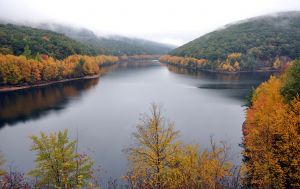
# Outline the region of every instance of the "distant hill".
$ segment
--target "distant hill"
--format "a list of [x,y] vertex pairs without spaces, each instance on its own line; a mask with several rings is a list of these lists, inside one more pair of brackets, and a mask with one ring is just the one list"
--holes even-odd
[[19,55],[23,54],[25,47],[27,46],[33,55],[40,54],[47,54],[58,59],[62,59],[73,54],[85,54],[89,55],[106,54],[119,56],[120,55],[161,54],[166,54],[174,48],[173,46],[146,40],[119,36],[99,37],[89,30],[82,28],[76,28],[54,24],[41,24],[35,25],[26,23],[31,26],[25,26],[18,24],[8,24],[4,21],[1,21],[0,28],[0,53],[5,54],[10,54]]
[[240,69],[245,70],[258,69],[263,66],[272,66],[272,64],[276,58],[283,62],[289,59],[294,59],[300,57],[300,12],[296,11],[291,12],[284,12],[263,16],[253,18],[228,25],[221,29],[211,32],[196,39],[180,47],[175,49],[168,54],[181,57],[189,57],[199,59],[205,59],[210,62],[209,67],[206,63],[206,67],[214,69],[222,63],[227,61],[231,53],[241,53],[239,59]]
[[96,51],[92,48],[87,45],[81,43],[62,34],[50,31],[49,30],[37,29],[25,26],[20,26],[9,24],[0,24],[0,53],[5,54],[9,54],[20,55],[24,53],[25,49],[33,55],[40,54],[46,54],[50,56],[54,57],[58,59],[62,59],[70,55],[75,54],[80,54],[95,55]]
[[122,36],[116,36],[100,37],[98,36],[88,29],[65,26],[57,24],[44,23],[44,24],[35,25],[36,27],[50,30],[67,35],[67,36],[93,48],[94,48],[97,53],[105,54],[118,55],[122,55],[126,54],[126,55],[149,54],[165,54],[169,52],[176,47],[169,45],[142,39],[124,37]]

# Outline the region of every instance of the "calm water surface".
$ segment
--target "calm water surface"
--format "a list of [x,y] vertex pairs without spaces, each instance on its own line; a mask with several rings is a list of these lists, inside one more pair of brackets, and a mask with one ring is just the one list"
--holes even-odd
[[101,167],[106,177],[119,178],[126,168],[126,158],[122,150],[132,143],[131,133],[135,131],[135,126],[138,122],[141,114],[149,112],[150,103],[155,102],[162,105],[165,116],[174,122],[177,129],[181,131],[181,139],[187,143],[198,142],[204,147],[208,146],[209,137],[213,135],[216,140],[224,140],[231,144],[233,151],[237,153],[241,150],[238,146],[242,138],[241,128],[244,118],[243,100],[252,87],[267,79],[269,75],[256,73],[235,75],[201,73],[196,73],[172,67],[163,66],[156,62],[139,66],[135,64],[121,65],[99,79],[71,82],[22,91],[6,93],[0,93],[0,149],[10,165],[16,166],[23,171],[27,171],[34,166],[34,152],[30,151],[31,140],[27,136],[38,134],[42,131],[48,133],[68,129],[72,139],[76,138],[77,130],[80,151],[89,153]]

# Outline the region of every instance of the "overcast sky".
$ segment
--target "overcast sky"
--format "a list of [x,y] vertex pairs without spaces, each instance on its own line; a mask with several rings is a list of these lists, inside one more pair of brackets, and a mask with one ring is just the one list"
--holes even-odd
[[281,11],[300,10],[300,0],[0,0],[0,19],[15,21],[44,22],[52,22],[65,24],[88,28],[99,34],[118,34],[132,37],[143,38],[156,41],[178,45],[182,44],[231,22],[252,17]]

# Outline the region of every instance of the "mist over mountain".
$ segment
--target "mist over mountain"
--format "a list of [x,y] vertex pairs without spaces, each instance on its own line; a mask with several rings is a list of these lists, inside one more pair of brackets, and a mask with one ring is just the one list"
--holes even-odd
[[8,24],[12,23],[16,26],[21,26],[30,27],[38,29],[47,30],[62,34],[82,44],[88,48],[93,52],[87,54],[107,54],[119,56],[122,55],[151,54],[166,54],[176,47],[175,46],[142,39],[137,38],[133,38],[117,35],[104,35],[100,36],[96,34],[92,31],[85,28],[59,24],[50,22],[46,23],[14,22],[3,20],[1,20],[0,23],[4,24]]
[[43,23],[33,26],[35,27],[45,29],[53,31],[64,34],[69,37],[78,41],[95,49],[97,53],[103,54],[122,55],[127,54],[125,55],[146,54],[165,54],[175,48],[175,46],[142,39],[125,37],[126,36],[115,35],[97,36],[93,31],[83,28],[78,28],[70,26],[66,26],[58,24],[48,23]]

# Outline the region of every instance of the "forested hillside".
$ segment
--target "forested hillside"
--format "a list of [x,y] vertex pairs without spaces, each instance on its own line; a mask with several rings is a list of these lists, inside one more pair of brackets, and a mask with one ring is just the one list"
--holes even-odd
[[20,26],[9,24],[0,24],[0,54],[9,54],[30,56],[34,56],[38,54],[46,54],[57,59],[62,59],[73,54],[77,54],[94,55],[96,54],[95,50],[68,37],[63,34],[56,33],[51,31],[39,29],[35,29],[30,27]]
[[40,24],[34,27],[51,30],[60,33],[64,34],[69,37],[78,41],[93,48],[99,54],[106,54],[118,56],[123,55],[152,54],[165,54],[171,51],[175,46],[160,43],[152,41],[142,39],[132,38],[120,36],[110,36],[104,37],[98,36],[90,30],[82,28],[76,28],[68,26],[65,26],[57,24],[43,23],[45,24]]
[[[257,17],[229,25],[224,28],[214,31],[198,38],[170,52],[170,55],[182,57],[188,57],[205,60],[209,63],[199,66],[207,69],[231,71],[250,70],[255,70],[268,67],[275,69],[279,68],[290,59],[294,59],[300,56],[300,12],[283,12],[272,15]],[[238,69],[231,69],[237,61],[239,66]],[[276,59],[279,61],[274,65]]]
[[85,29],[78,29],[70,27],[58,25],[49,25],[45,24],[31,27],[8,24],[0,24],[0,54],[9,54],[20,55],[28,53],[33,57],[39,54],[46,54],[57,59],[62,59],[73,54],[92,55],[102,54],[119,56],[124,55],[152,55],[168,53],[173,48],[172,46],[146,40],[123,37],[119,36],[109,37],[97,37],[92,31]]

